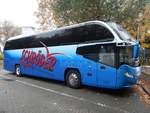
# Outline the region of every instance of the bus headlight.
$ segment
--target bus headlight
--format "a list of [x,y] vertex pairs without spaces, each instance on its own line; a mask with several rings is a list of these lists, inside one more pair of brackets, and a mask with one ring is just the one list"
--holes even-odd
[[127,71],[126,73],[124,73],[125,76],[131,78],[133,78],[133,75],[128,73]]

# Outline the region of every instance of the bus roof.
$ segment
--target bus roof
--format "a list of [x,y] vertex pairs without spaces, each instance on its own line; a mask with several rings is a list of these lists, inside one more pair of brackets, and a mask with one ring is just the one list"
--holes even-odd
[[[116,27],[112,26],[114,25],[109,23],[113,23],[117,25],[116,23],[112,22],[106,22],[95,20],[97,21],[90,21],[63,27],[58,28],[55,30],[42,32],[40,33],[36,33],[25,35],[21,35],[14,37],[11,38],[7,40],[6,44],[4,49],[11,50],[9,49],[14,49],[29,48],[42,47],[41,42],[48,46],[54,46],[67,45],[80,44],[92,43],[111,42],[120,43],[124,42],[128,43],[135,42],[133,41],[123,37],[122,34],[128,36],[127,33],[120,29],[119,25]],[[119,32],[115,30],[120,30]]]
[[75,24],[67,26],[57,28],[54,30],[49,31],[45,31],[37,33],[28,34],[24,34],[12,37],[9,38],[8,41],[13,40],[14,40],[27,37],[31,36],[42,35],[46,33],[54,32],[54,31],[66,29],[79,28],[77,27],[84,26],[94,24],[99,24],[97,25],[102,24],[107,24],[105,22],[97,20],[93,21],[90,21],[84,22],[77,24]]

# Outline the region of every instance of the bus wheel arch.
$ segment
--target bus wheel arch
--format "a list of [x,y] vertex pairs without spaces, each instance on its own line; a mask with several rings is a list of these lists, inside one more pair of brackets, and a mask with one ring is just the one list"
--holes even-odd
[[21,77],[22,76],[20,66],[20,64],[15,64],[15,74],[19,77]]
[[[77,89],[80,88],[81,84],[81,76],[80,71],[76,68],[67,68],[65,71],[64,76],[65,74],[64,78],[65,82],[69,87]],[[72,81],[74,82],[71,82]]]

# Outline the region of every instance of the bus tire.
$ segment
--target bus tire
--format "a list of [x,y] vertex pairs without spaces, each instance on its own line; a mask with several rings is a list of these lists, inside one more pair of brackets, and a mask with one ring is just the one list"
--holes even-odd
[[15,75],[16,73],[17,77],[21,77],[22,76],[21,73],[20,65],[15,65]]
[[66,82],[67,86],[71,87],[72,88],[76,88],[74,89],[80,88],[80,73],[78,71],[74,70],[69,70],[66,75]]

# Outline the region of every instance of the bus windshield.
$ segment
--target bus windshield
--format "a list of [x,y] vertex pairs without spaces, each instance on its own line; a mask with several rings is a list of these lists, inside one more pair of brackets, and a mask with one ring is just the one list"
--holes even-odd
[[108,22],[107,24],[115,31],[121,40],[130,41],[135,41],[131,35],[121,26],[117,24],[112,22]]
[[126,64],[132,66],[134,66],[133,55],[134,51],[133,53],[133,47],[128,47],[130,46],[126,47],[119,47],[119,65]]

